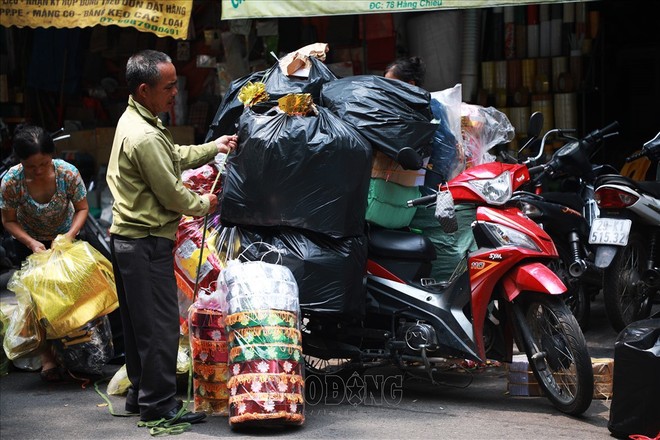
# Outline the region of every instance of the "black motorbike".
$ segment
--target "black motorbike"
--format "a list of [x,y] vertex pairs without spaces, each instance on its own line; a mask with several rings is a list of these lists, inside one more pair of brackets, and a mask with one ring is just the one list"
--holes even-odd
[[[598,216],[598,209],[594,196],[594,181],[602,174],[616,172],[610,165],[591,164],[590,158],[596,146],[606,137],[617,133],[611,133],[619,125],[615,122],[601,130],[595,130],[580,140],[569,136],[573,130],[552,129],[548,131],[539,143],[539,149],[532,161],[538,163],[543,156],[547,139],[551,136],[567,141],[564,145],[556,151],[545,164],[541,165],[542,171],[533,179],[531,188],[515,192],[511,201],[530,218],[541,224],[544,229],[553,239],[560,258],[548,264],[562,280],[568,289],[564,297],[565,301],[578,321],[583,330],[588,329],[590,316],[590,301],[602,288],[602,270],[593,264],[595,256],[594,250],[589,243],[589,233],[591,225]],[[544,186],[560,186],[556,191],[545,191]],[[528,142],[521,150],[536,142]]]

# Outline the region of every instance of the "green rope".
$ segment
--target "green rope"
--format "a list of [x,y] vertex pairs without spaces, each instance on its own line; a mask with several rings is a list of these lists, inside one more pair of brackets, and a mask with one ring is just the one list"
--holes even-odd
[[117,417],[130,417],[139,415],[135,413],[115,413],[111,402],[107,395],[102,391],[100,390],[99,385],[100,384],[107,381],[108,383],[111,378],[107,377],[97,380],[94,384],[94,388],[97,393],[107,403],[109,410],[110,414]]

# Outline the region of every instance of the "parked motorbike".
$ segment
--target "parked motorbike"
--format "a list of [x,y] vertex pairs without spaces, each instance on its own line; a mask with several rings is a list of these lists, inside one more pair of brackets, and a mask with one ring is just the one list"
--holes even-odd
[[[604,279],[603,292],[606,312],[613,328],[618,332],[634,321],[646,318],[650,315],[653,304],[660,296],[660,181],[635,181],[624,176],[611,174],[598,177],[595,196],[600,212],[600,216],[591,227],[589,240],[592,245],[596,246],[596,266],[604,270]],[[656,162],[660,159],[660,132],[653,139],[645,143],[641,151],[627,158],[628,162],[644,156]]]
[[[536,163],[543,157],[547,138],[553,136],[569,141],[557,150],[543,166],[543,172],[536,175],[534,191],[515,191],[512,200],[527,216],[542,225],[543,229],[550,235],[557,248],[560,258],[549,263],[550,267],[556,272],[567,287],[564,299],[583,330],[587,329],[589,324],[591,299],[599,292],[602,286],[602,271],[593,264],[595,253],[589,242],[589,233],[592,223],[598,216],[598,209],[594,196],[594,183],[597,177],[606,173],[616,173],[615,169],[609,165],[592,164],[589,159],[596,145],[611,134],[618,124],[615,123],[601,130],[596,130],[581,139],[570,138],[566,134],[574,130],[551,129],[542,137],[537,155],[530,162]],[[544,177],[556,182],[562,180],[562,187],[560,191],[546,191],[542,189],[541,181]]]
[[[450,193],[456,203],[478,205],[473,230],[478,249],[468,255],[466,268],[446,283],[433,283],[427,278],[436,255],[432,242],[422,235],[400,230],[372,229],[368,235],[369,245],[366,282],[366,308],[364,318],[358,321],[338,316],[318,314],[303,309],[303,347],[309,374],[326,375],[384,365],[395,365],[404,371],[421,373],[433,382],[452,359],[465,359],[484,364],[489,359],[508,362],[512,360],[514,337],[518,348],[526,353],[530,367],[549,400],[562,412],[574,415],[582,414],[591,404],[593,389],[593,372],[585,340],[577,322],[560,297],[567,289],[558,277],[544,263],[559,256],[549,235],[517,208],[507,205],[513,191],[531,179],[527,165],[493,162],[470,168],[442,186],[438,194],[411,200],[408,205],[432,207],[442,194]],[[412,149],[403,148],[396,159],[407,169],[421,169],[421,160]]]

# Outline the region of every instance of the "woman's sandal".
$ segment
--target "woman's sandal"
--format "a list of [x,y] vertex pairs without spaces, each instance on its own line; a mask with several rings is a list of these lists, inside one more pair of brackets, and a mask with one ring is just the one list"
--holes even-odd
[[65,376],[65,372],[63,368],[59,367],[55,367],[40,371],[40,376],[43,381],[52,383],[59,382],[63,381]]

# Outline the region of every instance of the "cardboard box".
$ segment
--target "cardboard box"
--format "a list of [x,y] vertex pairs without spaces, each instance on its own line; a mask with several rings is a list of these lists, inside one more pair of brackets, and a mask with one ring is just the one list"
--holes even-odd
[[[528,360],[514,360],[508,367],[507,380],[507,391],[513,396],[542,396],[543,392],[528,364]],[[610,399],[612,396],[612,384],[614,360],[610,358],[591,358],[594,377],[594,386],[593,399]]]
[[612,394],[614,359],[610,358],[592,358],[592,362],[594,377],[594,392],[593,399],[611,399]]
[[420,186],[424,185],[425,169],[417,170],[404,170],[396,161],[380,151],[375,151],[372,167],[371,177],[382,179],[386,181],[395,183],[407,187]]

